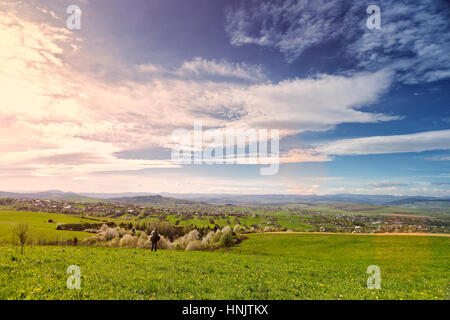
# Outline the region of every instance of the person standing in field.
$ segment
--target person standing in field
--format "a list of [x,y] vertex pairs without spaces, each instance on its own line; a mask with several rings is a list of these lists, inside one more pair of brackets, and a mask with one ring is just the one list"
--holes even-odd
[[152,252],[154,250],[156,253],[157,249],[157,243],[160,239],[160,236],[155,226],[153,229],[153,230],[150,235],[151,246],[151,250]]

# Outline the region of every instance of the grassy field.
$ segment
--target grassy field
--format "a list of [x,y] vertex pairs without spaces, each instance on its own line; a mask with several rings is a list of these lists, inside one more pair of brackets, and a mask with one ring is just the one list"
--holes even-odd
[[[34,212],[26,212],[7,210],[0,210],[0,243],[12,242],[12,229],[15,224],[22,223],[27,223],[30,227],[31,240],[35,242],[40,239],[44,239],[47,241],[62,241],[76,237],[80,240],[93,235],[85,232],[68,231],[56,230],[57,225],[61,223],[73,223],[90,222],[88,223],[98,222],[92,220],[68,215]],[[47,221],[51,219],[53,223]]]
[[[114,248],[39,246],[27,247],[22,257],[17,249],[10,246],[0,247],[0,299],[445,299],[449,297],[450,263],[450,237],[412,236],[384,236],[297,234],[250,234],[249,239],[230,250],[217,252],[163,251],[152,253],[147,250]],[[66,289],[66,270],[69,265],[78,265],[81,270],[81,290]],[[367,277],[366,270],[369,265],[378,265],[381,270],[381,290],[371,290],[366,287]]]
[[[229,225],[232,229],[236,224],[232,215],[226,218],[212,216],[201,219],[197,216],[195,216],[191,219],[183,221],[175,215],[168,215],[167,217],[168,223],[174,224],[179,220],[179,226],[192,225],[198,227],[207,227],[214,228],[214,224],[210,224],[210,217],[217,224],[222,227]],[[282,215],[278,214],[276,223],[284,227],[297,231],[309,231],[313,229],[310,225],[304,223],[297,217],[290,216],[286,215]],[[262,215],[254,217],[248,216],[239,218],[240,222],[244,225],[250,226],[253,225],[263,224],[271,220],[266,219],[270,215]],[[159,220],[156,218],[144,218],[143,221],[151,221],[156,222]]]

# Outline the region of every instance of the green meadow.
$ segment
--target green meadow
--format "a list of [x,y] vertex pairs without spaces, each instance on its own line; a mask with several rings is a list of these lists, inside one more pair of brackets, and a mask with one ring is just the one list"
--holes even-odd
[[[199,217],[194,215],[192,219],[184,220],[184,221],[174,215],[168,215],[167,218],[168,223],[174,224],[179,220],[179,226],[187,226],[191,225],[202,228],[203,227],[207,227],[214,228],[214,224],[209,223],[211,218],[219,226],[223,227],[228,225],[232,228],[237,224],[234,221],[234,217],[230,216],[226,218],[210,216],[211,217]],[[295,231],[309,231],[313,230],[313,227],[305,223],[297,217],[279,214],[278,213],[276,223],[282,226]],[[269,215],[259,215],[254,217],[250,216],[242,217],[238,217],[241,223],[247,226],[263,224],[269,221],[268,219]],[[158,221],[158,218],[144,218],[143,221]]]
[[[6,245],[0,247],[0,299],[448,299],[450,284],[450,238],[431,236],[403,236],[307,234],[284,233],[280,234],[249,234],[249,239],[228,250],[211,252],[163,250],[153,253],[148,250],[103,247],[43,246],[26,246],[23,256],[17,247]],[[78,265],[81,272],[81,288],[70,290],[65,286],[69,275],[65,272],[70,265]],[[381,289],[368,289],[366,283],[369,276],[366,272],[369,265],[378,265],[381,271]]]
[[[29,225],[30,229],[30,240],[36,243],[40,240],[51,241],[63,241],[75,238],[76,237],[80,240],[93,235],[85,232],[67,231],[56,230],[57,224],[68,223],[81,223],[86,222],[90,223],[97,222],[89,219],[60,214],[45,213],[39,212],[27,212],[7,210],[0,210],[0,243],[8,243],[12,242],[12,229],[16,224],[25,223]],[[47,222],[51,220],[54,222]]]

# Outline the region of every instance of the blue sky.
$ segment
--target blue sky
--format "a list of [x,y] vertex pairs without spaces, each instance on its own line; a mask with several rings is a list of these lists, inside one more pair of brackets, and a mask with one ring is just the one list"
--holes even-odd
[[[203,0],[59,1],[6,2],[0,6],[1,38],[6,41],[0,57],[3,68],[0,79],[0,88],[4,101],[0,108],[0,118],[5,124],[0,147],[3,151],[0,189],[16,191],[54,189],[81,192],[122,192],[287,193],[307,194],[349,193],[450,196],[450,8],[447,1],[278,1]],[[205,129],[221,130],[231,128],[280,130],[280,166],[277,175],[261,176],[258,164],[179,165],[170,161],[171,135],[177,129],[192,130],[195,121],[202,121]],[[80,30],[68,30],[66,7],[76,3],[82,11]],[[377,4],[381,10],[381,29],[366,28],[367,6]]]

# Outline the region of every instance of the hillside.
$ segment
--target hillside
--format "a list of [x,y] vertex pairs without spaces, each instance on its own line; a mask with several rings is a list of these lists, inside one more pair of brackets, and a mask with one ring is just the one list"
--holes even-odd
[[142,196],[128,197],[110,198],[106,200],[111,201],[115,201],[123,203],[134,204],[140,204],[145,205],[149,204],[156,205],[189,205],[198,204],[197,202],[188,200],[178,199],[173,198],[163,197],[159,195],[155,195],[153,196]]

